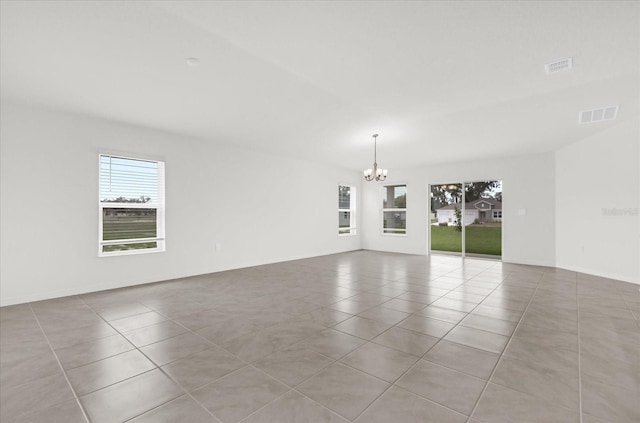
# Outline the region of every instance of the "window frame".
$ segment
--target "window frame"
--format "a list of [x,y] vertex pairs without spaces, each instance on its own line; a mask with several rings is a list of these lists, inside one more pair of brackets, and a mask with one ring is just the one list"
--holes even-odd
[[[353,236],[357,234],[356,213],[357,208],[356,205],[357,198],[356,187],[352,185],[340,183],[338,185],[338,236],[341,237],[349,236]],[[350,201],[349,208],[340,207],[340,187],[345,187],[349,188],[349,195]],[[347,228],[340,228],[340,214],[345,212],[350,212],[350,226]],[[349,232],[340,232],[346,230]]]
[[[163,159],[146,157],[139,155],[134,155],[105,152],[98,152],[98,159],[98,257],[106,257],[145,254],[162,252],[166,251],[165,228],[165,163]],[[158,169],[157,203],[134,203],[112,202],[102,202],[100,197],[101,171],[102,157],[107,157],[141,161],[157,163]],[[103,240],[104,209],[118,209],[120,208],[135,209],[156,209],[156,237],[150,238],[141,238],[118,240]],[[103,251],[103,247],[107,245],[134,244],[146,242],[156,242],[156,247],[152,248],[145,248],[115,251]]]
[[[408,184],[405,182],[397,182],[393,183],[385,183],[381,188],[380,193],[380,203],[382,207],[380,214],[380,232],[382,236],[403,237],[407,237],[407,224],[406,226],[407,216]],[[394,208],[384,208],[384,203],[387,187],[396,187],[398,186],[404,186],[405,190],[405,208],[392,207]],[[385,212],[405,212],[405,229],[385,228],[384,225],[384,218]],[[385,232],[390,231],[392,232]]]

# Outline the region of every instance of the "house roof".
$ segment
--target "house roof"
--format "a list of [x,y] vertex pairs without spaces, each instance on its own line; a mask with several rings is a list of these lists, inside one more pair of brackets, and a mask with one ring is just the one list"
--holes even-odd
[[[475,207],[478,203],[485,202],[491,204],[491,210],[502,210],[502,203],[493,198],[480,198],[480,199],[469,202],[465,205],[467,209],[473,208],[477,208]],[[455,203],[451,204],[436,210],[455,210],[453,209],[461,203]]]

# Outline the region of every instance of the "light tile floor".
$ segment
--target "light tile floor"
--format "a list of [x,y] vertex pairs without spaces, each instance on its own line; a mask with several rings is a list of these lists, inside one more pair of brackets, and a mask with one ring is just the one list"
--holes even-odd
[[425,257],[365,251],[358,251],[1,308],[0,313],[0,419],[3,423],[22,422],[278,422],[588,422],[640,422],[640,293],[637,285],[557,269],[442,256]]

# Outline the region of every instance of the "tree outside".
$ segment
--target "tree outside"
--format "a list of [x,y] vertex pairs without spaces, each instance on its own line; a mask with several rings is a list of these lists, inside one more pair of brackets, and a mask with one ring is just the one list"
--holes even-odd
[[457,231],[462,232],[462,213],[461,209],[456,206],[454,209],[455,218],[456,218],[455,222],[456,224],[455,226]]

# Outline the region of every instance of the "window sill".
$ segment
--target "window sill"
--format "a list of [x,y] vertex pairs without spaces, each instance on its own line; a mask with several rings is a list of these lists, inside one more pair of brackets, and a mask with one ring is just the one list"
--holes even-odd
[[129,250],[109,252],[99,252],[98,255],[99,258],[109,257],[137,255],[144,254],[161,253],[165,252],[165,248],[155,248],[153,249],[149,249]]

